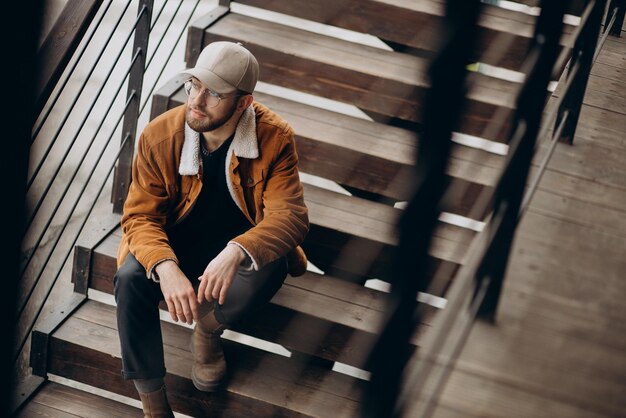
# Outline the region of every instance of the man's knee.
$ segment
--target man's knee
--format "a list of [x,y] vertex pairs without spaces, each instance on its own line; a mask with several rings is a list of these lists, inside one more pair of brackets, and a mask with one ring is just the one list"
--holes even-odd
[[119,304],[120,298],[122,300],[136,292],[145,292],[144,288],[152,283],[147,279],[145,270],[141,264],[136,260],[132,254],[129,254],[114,276],[114,292],[116,300]]
[[224,305],[216,305],[215,310],[215,315],[217,320],[228,328],[231,328],[242,319],[268,303],[282,285],[287,274],[286,260],[282,258],[269,264],[259,271],[239,270],[229,290]]

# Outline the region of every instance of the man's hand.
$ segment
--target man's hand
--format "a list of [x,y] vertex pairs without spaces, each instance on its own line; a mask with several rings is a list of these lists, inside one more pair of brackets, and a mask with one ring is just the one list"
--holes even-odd
[[170,314],[173,320],[177,322],[180,320],[190,325],[199,319],[198,310],[198,305],[193,287],[190,282],[174,261],[168,260],[157,265],[156,270],[160,280],[160,286]]
[[241,263],[246,257],[245,253],[237,246],[232,244],[226,246],[208,265],[203,274],[199,279],[201,283],[198,290],[198,303],[201,303],[204,298],[209,302],[217,300],[220,305],[224,303],[225,297],[239,267]]

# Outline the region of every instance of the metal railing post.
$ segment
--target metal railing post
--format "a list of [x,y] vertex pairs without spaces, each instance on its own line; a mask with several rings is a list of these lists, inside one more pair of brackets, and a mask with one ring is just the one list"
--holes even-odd
[[135,139],[141,99],[141,94],[147,56],[147,51],[153,8],[153,0],[141,0],[138,6],[138,13],[139,19],[135,31],[132,56],[139,52],[138,57],[130,69],[127,94],[131,101],[124,115],[122,134],[122,139],[129,135],[129,140],[123,143],[118,163],[113,180],[112,193],[113,213],[122,213],[124,203],[131,180],[131,171],[135,145]]
[[551,77],[553,67],[558,55],[558,43],[561,35],[566,4],[545,0],[542,3],[542,11],[537,23],[532,49],[529,54],[528,60],[527,78],[517,99],[515,117],[510,136],[510,149],[505,170],[496,188],[496,194],[492,219],[492,238],[483,261],[480,266],[476,275],[476,295],[483,284],[484,279],[488,281],[488,287],[478,312],[479,317],[493,321],[495,317],[511,247],[519,218],[518,216],[539,131],[544,107],[548,93],[547,87]]
[[441,31],[442,47],[430,66],[431,87],[427,94],[424,109],[424,123],[414,173],[415,188],[412,197],[397,226],[399,233],[399,243],[395,256],[394,277],[386,310],[386,322],[370,355],[367,366],[371,373],[371,378],[363,398],[361,413],[363,417],[385,417],[400,416],[402,407],[397,401],[400,390],[402,372],[410,356],[409,342],[418,320],[417,301],[418,291],[426,289],[429,284],[422,275],[429,267],[428,251],[440,211],[441,200],[446,187],[445,172],[452,146],[451,135],[460,119],[465,101],[465,88],[466,68],[477,32],[476,24],[481,6],[479,0],[447,0],[446,5],[446,19]]
[[625,17],[626,7],[626,0],[611,0],[608,8],[608,12],[604,23],[605,29],[604,27],[605,32],[610,21],[612,12],[616,7],[618,8],[615,21],[613,25],[609,29],[609,34],[613,36],[620,37]]
[[595,53],[603,15],[605,10],[606,0],[594,0],[588,19],[584,24],[585,25],[575,43],[568,69],[568,77],[573,76],[575,80],[559,108],[555,125],[555,129],[559,126],[564,115],[568,113],[568,118],[560,136],[560,141],[572,144],[575,134],[584,96],[592,65]]

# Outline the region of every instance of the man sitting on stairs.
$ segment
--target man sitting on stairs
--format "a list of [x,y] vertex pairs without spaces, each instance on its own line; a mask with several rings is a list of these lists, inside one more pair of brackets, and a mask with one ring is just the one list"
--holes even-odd
[[252,94],[257,83],[259,68],[256,58],[239,43],[213,42],[202,51],[195,67],[184,72],[189,76],[184,86],[188,99],[186,104],[168,111],[148,124],[140,138],[132,172],[132,179],[121,222],[123,235],[118,254],[118,269],[115,279],[115,293],[124,378],[133,380],[141,399],[146,417],[173,417],[166,395],[164,383],[165,369],[158,303],[164,299],[173,321],[196,322],[191,343],[193,354],[192,381],[200,391],[215,391],[225,378],[226,366],[220,340],[223,331],[271,299],[281,286],[287,273],[296,276],[304,273],[307,259],[299,246],[308,231],[308,214],[298,173],[298,162],[292,128],[279,116],[254,100]]

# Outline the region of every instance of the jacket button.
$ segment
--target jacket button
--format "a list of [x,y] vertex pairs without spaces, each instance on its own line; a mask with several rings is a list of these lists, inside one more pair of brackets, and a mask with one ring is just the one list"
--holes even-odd
[[247,182],[250,186],[253,182],[253,179],[252,178],[248,178]]

